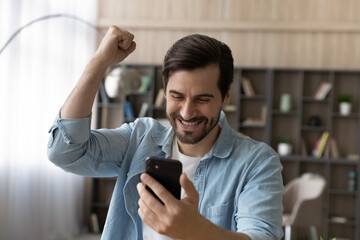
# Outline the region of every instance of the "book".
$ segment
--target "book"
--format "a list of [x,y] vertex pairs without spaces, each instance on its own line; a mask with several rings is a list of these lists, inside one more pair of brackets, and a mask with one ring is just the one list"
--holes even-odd
[[327,141],[328,141],[329,133],[328,131],[324,131],[320,139],[319,145],[316,153],[316,157],[318,158],[322,157]]
[[143,76],[142,76],[141,80],[141,84],[138,90],[139,92],[144,93],[147,91],[151,83],[151,77],[147,75]]
[[125,119],[128,121],[130,121],[134,119],[135,118],[134,115],[133,109],[132,105],[130,101],[126,101],[125,104]]
[[343,224],[349,221],[348,220],[346,217],[338,216],[334,216],[330,218],[330,221],[336,223],[341,223]]
[[319,148],[321,138],[319,139],[315,142],[315,143],[313,148],[311,154],[313,157],[317,157],[317,153]]
[[323,88],[319,95],[318,99],[325,99],[325,98],[328,94],[330,91],[332,87],[332,83],[326,83],[325,87]]
[[317,90],[315,91],[314,98],[320,100],[326,99],[325,98],[331,89],[332,87],[332,83],[328,82],[322,82],[319,86]]
[[264,126],[266,125],[267,115],[267,106],[265,105],[264,104],[261,108],[260,118],[256,118],[250,117],[247,118],[241,123],[245,126]]
[[358,161],[359,159],[359,155],[357,154],[351,154],[351,153],[347,155],[346,158],[351,161]]
[[235,112],[237,109],[236,105],[226,105],[223,109],[224,111],[231,112]]
[[97,214],[93,213],[90,216],[91,227],[91,231],[94,233],[98,233],[100,232],[99,223],[98,217]]
[[339,151],[338,147],[337,142],[334,138],[330,138],[330,156],[333,158],[338,158],[339,156]]
[[252,85],[249,79],[245,77],[242,77],[241,84],[243,89],[246,96],[254,96],[255,94],[254,90],[253,89]]
[[329,137],[324,150],[323,157],[327,159],[330,157],[330,137]]
[[260,118],[264,125],[266,124],[267,116],[267,106],[265,105],[263,105],[261,109],[261,114]]
[[154,105],[156,106],[154,107],[159,107],[163,106],[165,100],[164,93],[164,88],[160,88],[162,89],[159,89]]
[[146,102],[144,102],[141,107],[138,117],[139,118],[145,117],[147,113],[149,106],[150,105]]
[[324,82],[321,82],[317,89],[316,89],[314,94],[313,97],[316,98],[317,98],[324,87],[325,87],[326,83],[327,82],[322,81]]
[[247,118],[242,122],[243,126],[263,126],[266,124],[261,120],[263,119],[257,118],[249,118],[251,117]]
[[306,143],[304,137],[302,137],[301,142],[301,152],[302,156],[306,157],[308,153],[307,146],[306,148]]

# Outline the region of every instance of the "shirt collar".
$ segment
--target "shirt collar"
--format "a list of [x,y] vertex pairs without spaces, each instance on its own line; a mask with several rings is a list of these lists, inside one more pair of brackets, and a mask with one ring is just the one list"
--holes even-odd
[[227,158],[232,150],[232,146],[231,142],[232,136],[231,138],[232,133],[232,129],[229,125],[227,121],[227,119],[224,112],[222,110],[220,116],[219,120],[219,124],[221,127],[221,131],[219,136],[214,145],[211,149],[205,156],[203,159],[208,158],[214,156],[218,158]]

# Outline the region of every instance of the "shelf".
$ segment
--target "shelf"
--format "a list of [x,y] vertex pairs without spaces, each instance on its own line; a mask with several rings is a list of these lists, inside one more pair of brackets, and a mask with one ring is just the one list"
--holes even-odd
[[329,102],[329,98],[321,99],[317,99],[313,97],[304,96],[302,100],[304,104],[305,103],[322,103],[327,104]]
[[332,115],[332,117],[337,118],[349,119],[354,118],[359,118],[359,114],[355,113],[351,113],[351,114],[346,116],[342,115],[341,114],[337,112],[333,112]]
[[339,164],[350,165],[354,165],[356,166],[359,162],[360,161],[350,160],[346,158],[339,158],[333,159],[335,158],[329,158],[329,161],[333,164]]
[[261,95],[249,96],[241,95],[241,100],[247,100],[260,101],[264,101],[266,100],[266,96],[265,95]]
[[90,205],[93,207],[98,208],[108,208],[109,207],[109,203],[101,202],[94,202]]
[[335,224],[344,225],[355,226],[356,224],[357,223],[353,220],[344,220],[346,219],[337,220],[330,218],[328,220],[330,224]]
[[296,116],[298,115],[298,111],[295,111],[283,112],[279,110],[272,110],[272,114],[274,115],[283,116]]
[[329,192],[329,194],[340,195],[345,195],[356,196],[357,192],[356,191],[354,192],[349,191],[346,189],[330,189]]
[[301,128],[302,131],[317,131],[321,132],[328,131],[328,128],[325,126],[316,126],[302,125]]
[[248,124],[240,123],[240,128],[257,128],[261,129],[265,128],[265,124]]
[[[356,240],[360,240],[360,209],[359,192],[350,192],[346,189],[349,170],[355,170],[360,177],[360,160],[356,161],[344,158],[350,154],[360,155],[360,112],[356,112],[360,109],[360,71],[315,70],[309,69],[263,69],[235,67],[234,82],[232,86],[232,111],[225,111],[229,124],[235,131],[240,132],[256,140],[262,141],[276,149],[277,141],[280,137],[286,136],[290,139],[293,146],[293,154],[289,156],[281,156],[280,160],[283,165],[283,173],[284,184],[301,175],[308,172],[319,174],[327,180],[328,186],[324,196],[324,214],[323,221],[326,225],[322,227],[320,234],[327,240],[331,236],[353,236],[348,238]],[[149,103],[148,115],[156,119],[166,119],[166,106],[153,106],[158,92],[162,87],[161,65],[148,65],[154,74],[154,80],[147,93],[132,93],[129,99],[135,106],[145,102]],[[319,158],[301,155],[302,139],[303,137],[309,154],[321,134],[327,130],[330,136],[337,140],[340,158],[326,157]],[[336,97],[345,93],[350,93],[354,96],[353,103],[353,112],[348,116],[340,116]],[[324,99],[315,99],[312,95],[323,81],[332,83],[333,87]],[[111,103],[103,89],[99,89],[98,108],[119,108],[121,103]],[[245,96],[242,92],[241,80],[243,76],[250,80],[256,94],[252,96]],[[279,110],[281,96],[286,93],[291,95],[291,111],[283,112]],[[101,201],[107,198],[99,199],[94,198],[91,207],[97,211],[105,211],[109,205]],[[320,119],[320,126],[313,126],[307,125],[309,118],[314,115],[318,115]],[[342,223],[331,218],[330,215],[344,215],[353,218]],[[110,181],[94,186],[94,190],[98,194],[110,185]],[[244,123],[245,119],[255,119],[255,124]],[[262,112],[264,104],[268,108]]]
[[305,162],[322,163],[330,163],[329,158],[318,158],[310,156],[295,155],[292,155],[288,156],[280,156],[281,161],[287,161],[292,162],[290,161],[297,162]]
[[119,108],[123,106],[123,104],[121,103],[112,103],[110,102],[106,103],[98,102],[97,105],[98,108]]
[[338,164],[351,165],[355,165],[355,167],[358,163],[358,161],[351,160],[344,158],[336,158],[338,159],[331,158],[327,158],[321,157],[323,158],[318,158],[310,156],[295,155],[291,155],[289,156],[280,156],[280,159],[283,161],[293,161],[312,162],[318,162],[325,163]]

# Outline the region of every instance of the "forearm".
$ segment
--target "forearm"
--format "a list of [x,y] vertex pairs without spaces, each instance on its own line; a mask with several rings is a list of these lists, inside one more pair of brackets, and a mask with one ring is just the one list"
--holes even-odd
[[87,65],[80,79],[66,100],[61,109],[61,118],[82,118],[87,117],[90,115],[93,103],[98,89],[103,76],[108,66],[100,61],[97,57],[93,57]]
[[111,25],[94,56],[86,67],[84,72],[79,81],[63,105],[61,111],[61,118],[83,118],[89,116],[99,86],[102,78],[108,66],[112,64],[121,62],[130,54],[135,50],[136,46],[135,42],[133,41],[134,37],[131,33]]

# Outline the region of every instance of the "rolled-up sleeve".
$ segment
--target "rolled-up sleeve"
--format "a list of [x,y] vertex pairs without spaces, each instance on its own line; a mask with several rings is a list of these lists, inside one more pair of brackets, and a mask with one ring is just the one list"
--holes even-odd
[[89,138],[90,134],[90,128],[91,116],[87,117],[89,118],[69,119],[62,119],[57,117],[53,126],[49,132],[52,133],[58,127],[61,133],[61,137],[63,137],[64,142],[68,144],[77,144],[86,142]]
[[126,126],[113,130],[106,129],[94,130],[90,130],[91,122],[91,114],[88,118],[62,119],[58,113],[52,126],[49,131],[50,135],[47,152],[49,160],[66,171],[85,176],[98,177],[108,177],[117,176],[121,164],[122,158],[125,153],[130,135],[130,129]]

